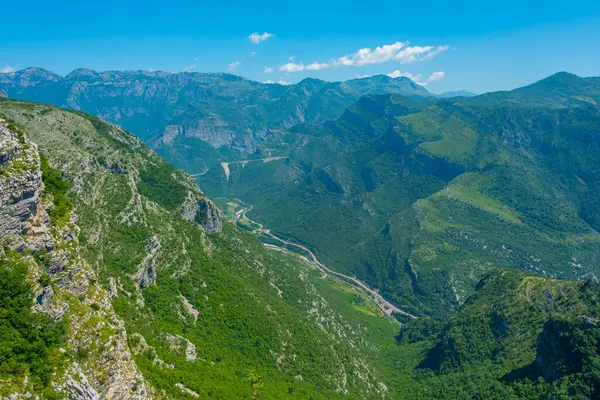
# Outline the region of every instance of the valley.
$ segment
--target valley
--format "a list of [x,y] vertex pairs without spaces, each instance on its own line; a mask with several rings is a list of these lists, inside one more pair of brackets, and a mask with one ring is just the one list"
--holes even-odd
[[[382,359],[385,352],[397,352],[394,337],[399,325],[381,312],[368,296],[337,280],[322,279],[319,273],[293,256],[267,250],[254,236],[221,219],[220,210],[197,189],[192,177],[168,165],[130,133],[89,115],[31,103],[0,100],[0,114],[11,123],[0,122],[3,150],[6,142],[17,149],[2,155],[0,182],[2,196],[0,273],[22,262],[35,274],[47,276],[24,290],[26,302],[29,292],[43,304],[38,312],[51,313],[67,331],[69,341],[49,342],[48,358],[63,345],[60,362],[49,364],[55,376],[39,382],[36,375],[13,373],[1,378],[0,394],[22,393],[31,394],[51,393],[53,389],[66,396],[104,397],[110,394],[132,398],[186,398],[197,395],[220,398],[250,397],[260,388],[261,395],[273,399],[285,392],[295,398],[377,398],[401,389],[390,380],[391,361]],[[12,227],[20,212],[29,212],[14,192],[43,176],[35,198],[41,217],[31,219],[35,225],[25,235]],[[48,159],[40,174],[36,156],[41,152]],[[49,242],[48,234],[59,236]]]
[[0,42],[0,400],[600,400],[600,1],[562,2],[400,1],[273,1],[87,2],[30,0],[3,2]]
[[[592,103],[579,103],[581,97],[574,94],[572,108],[565,109],[555,106],[565,95],[553,88],[567,86],[566,93],[577,87],[589,94],[600,94],[598,78],[580,78],[567,74],[558,74],[527,87],[510,92],[449,100],[411,99],[394,95],[367,96],[351,106],[336,120],[320,124],[307,124],[294,127],[282,138],[273,138],[264,145],[289,155],[286,159],[265,164],[230,165],[226,180],[221,169],[213,168],[197,179],[200,185],[211,197],[238,198],[253,205],[254,219],[280,238],[305,245],[333,270],[358,279],[379,292],[398,307],[414,315],[447,315],[457,310],[486,270],[498,267],[512,267],[569,279],[585,279],[596,275],[598,233],[584,211],[581,194],[588,192],[596,183],[579,184],[576,176],[583,173],[595,182],[597,107]],[[539,108],[529,109],[513,102],[519,92],[543,97]],[[532,201],[544,204],[545,216],[532,211]],[[586,260],[579,269],[568,267],[573,258]],[[535,177],[536,185],[526,186],[521,183],[526,175]],[[583,160],[574,168],[567,165],[567,158]],[[563,242],[565,235],[573,238],[573,245]],[[551,219],[565,221],[560,228]],[[552,197],[564,199],[562,203],[552,201]],[[579,130],[579,135],[570,135],[572,130]],[[488,106],[503,101],[502,106]]]
[[[355,277],[349,276],[332,270],[321,263],[312,251],[300,244],[290,242],[277,236],[257,222],[252,220],[247,216],[247,212],[251,210],[251,206],[242,208],[235,212],[232,222],[239,225],[245,230],[249,225],[252,232],[259,236],[264,235],[280,244],[264,243],[265,247],[281,252],[294,254],[323,273],[322,277],[325,278],[330,274],[344,282],[349,283],[358,290],[369,296],[386,315],[391,316],[395,313],[412,318],[418,318],[407,312],[400,309],[382,297],[377,291],[373,290]],[[240,219],[244,221],[244,224],[239,224]],[[296,248],[296,253],[289,248]],[[307,257],[301,254],[307,254]],[[228,204],[233,204],[229,201]],[[298,253],[297,249],[301,250]]]

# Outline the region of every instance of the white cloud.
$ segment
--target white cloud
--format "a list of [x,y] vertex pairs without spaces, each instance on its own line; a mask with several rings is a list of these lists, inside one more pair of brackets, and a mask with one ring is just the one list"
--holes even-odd
[[262,83],[269,84],[275,84],[286,85],[290,85],[291,83],[291,82],[280,79],[278,82],[276,82],[272,80],[267,80]]
[[306,65],[302,63],[293,63],[291,56],[288,63],[279,67],[279,71],[296,72],[301,72],[305,70],[311,70],[316,71],[327,68],[340,67],[348,67],[352,66],[357,67],[384,63],[395,60],[401,64],[430,60],[438,54],[448,49],[448,46],[418,46],[406,47],[409,42],[398,42],[373,48],[363,48],[354,53],[337,58],[332,59],[327,62],[316,62]]
[[401,42],[397,42],[390,45],[379,46],[374,49],[367,48],[363,48],[353,54],[347,55],[334,60],[331,63],[335,66],[359,66],[383,63],[392,60],[399,50],[405,46],[405,43]]
[[250,53],[250,56],[252,56],[256,55],[256,51],[254,51]]
[[251,43],[258,44],[266,40],[270,37],[274,36],[274,34],[269,33],[265,32],[262,34],[255,32],[248,36],[249,39]]
[[265,66],[264,69],[264,73],[265,73],[269,74],[274,72],[275,69],[273,67],[269,67]]
[[421,80],[422,74],[413,75],[409,72],[403,72],[398,69],[386,75],[393,78],[404,77],[411,79],[414,82],[421,86],[425,86],[429,83],[445,78],[445,72],[434,72],[424,81]]
[[327,63],[325,63],[313,62],[305,67],[307,71],[308,70],[312,70],[317,71],[322,69],[329,68],[331,65]]
[[433,59],[436,55],[449,49],[450,47],[446,45],[442,45],[444,46],[439,46],[432,51],[428,54],[419,60],[421,61],[427,61]]
[[427,80],[427,82],[431,82],[439,80],[444,78],[445,76],[445,72],[435,72],[431,74]]
[[402,71],[398,69],[386,75],[390,76],[388,77],[394,78],[405,77],[410,79],[414,82],[420,85],[426,85],[426,83],[421,82],[421,79],[422,75],[420,74],[414,75],[408,72],[402,72]]
[[303,63],[298,64],[291,62],[288,63],[279,67],[279,71],[288,72],[301,72],[305,70],[305,67]]
[[183,72],[190,72],[196,69],[197,65],[198,57],[195,57],[193,63],[183,68]]
[[448,46],[437,46],[439,47],[427,46],[422,47],[420,46],[414,46],[412,47],[408,47],[402,51],[398,52],[394,58],[401,64],[406,64],[419,61],[425,61],[430,60],[438,54],[448,49]]
[[7,64],[1,71],[3,73],[11,73],[15,71],[15,69]]
[[229,64],[229,66],[228,71],[231,72],[235,71],[241,64],[241,62],[240,61],[236,61]]

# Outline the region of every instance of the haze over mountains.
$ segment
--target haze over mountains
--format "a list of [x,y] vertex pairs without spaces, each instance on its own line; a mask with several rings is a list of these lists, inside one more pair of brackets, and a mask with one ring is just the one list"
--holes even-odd
[[[212,74],[75,70],[64,78],[36,67],[0,76],[0,89],[11,99],[0,99],[0,186],[2,194],[0,274],[15,285],[0,285],[3,300],[17,286],[23,302],[2,304],[12,312],[0,320],[12,336],[22,338],[28,359],[2,341],[0,395],[7,396],[20,390],[50,398],[55,392],[77,398],[117,397],[140,398],[594,398],[599,395],[600,324],[597,278],[600,272],[600,79],[559,73],[520,89],[472,96],[468,93],[435,96],[408,79],[380,76],[334,83],[309,78],[290,86],[257,83],[229,74]],[[417,319],[386,317],[369,296],[345,280],[318,272],[305,253],[276,241],[275,236],[307,246],[327,267],[356,278]],[[28,327],[15,319],[35,297],[38,337],[27,336]],[[179,171],[144,145],[142,141],[189,174]],[[131,133],[88,114],[125,126]],[[58,105],[71,111],[26,101]],[[221,211],[205,195],[219,201]]]

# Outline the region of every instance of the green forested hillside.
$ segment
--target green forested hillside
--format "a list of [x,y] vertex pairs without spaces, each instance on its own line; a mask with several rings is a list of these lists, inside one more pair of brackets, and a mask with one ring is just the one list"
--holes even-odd
[[456,314],[442,324],[426,319],[420,319],[404,326],[398,336],[399,346],[406,351],[419,348],[424,351],[412,361],[416,364],[412,372],[416,382],[412,398],[477,399],[596,399],[600,393],[600,370],[598,366],[600,338],[598,306],[599,287],[597,282],[579,283],[525,275],[516,271],[507,270],[490,272],[478,283],[475,294],[470,297]]
[[558,108],[581,107],[593,105],[597,105],[600,100],[600,78],[596,77],[589,77],[583,78],[576,75],[565,72],[560,72],[530,85],[510,91],[495,92],[483,94],[474,99],[474,103],[489,105],[496,105],[507,104],[531,107],[545,107]]
[[[96,274],[98,282],[108,293],[107,300],[92,300],[83,294],[71,300],[71,311],[82,301],[96,314],[113,307],[127,332],[127,344],[148,388],[148,397],[191,398],[189,390],[205,398],[380,398],[386,394],[396,397],[404,377],[393,376],[393,364],[398,350],[393,339],[399,325],[383,315],[370,299],[348,286],[331,278],[325,279],[298,259],[266,250],[253,235],[241,231],[226,223],[212,234],[205,218],[216,213],[189,176],[171,167],[129,133],[86,114],[73,113],[47,106],[5,100],[0,103],[0,112],[30,145],[44,156],[40,167],[45,179],[45,195],[56,202],[48,210],[59,210],[64,192],[70,200],[76,223],[77,252]],[[68,320],[63,320],[69,335],[75,335],[76,341],[70,342],[64,362],[67,376],[74,361],[82,365],[105,357],[103,344],[97,344]],[[55,294],[47,303],[60,308],[62,303],[62,274],[75,273],[71,266],[55,273],[54,250],[46,256],[46,250],[33,250],[31,269],[47,273]],[[209,204],[202,217],[184,218],[196,204]],[[51,351],[57,345],[53,335],[48,338],[47,345]],[[115,390],[109,382],[93,390]],[[39,375],[31,364],[31,383]],[[65,224],[54,218],[48,224]],[[14,172],[29,173],[24,166]],[[2,334],[1,343],[10,339]],[[14,165],[12,160],[3,169]]]
[[[411,100],[393,95],[366,97],[351,107],[336,121],[316,126],[296,126],[289,135],[287,156],[277,160],[228,165],[229,177],[218,166],[197,179],[209,195],[240,199],[253,205],[253,217],[280,234],[306,244],[339,270],[352,272],[396,301],[403,308],[430,315],[448,314],[462,303],[485,271],[497,267],[511,267],[567,279],[594,277],[598,275],[599,235],[594,211],[599,162],[600,108],[589,103],[564,103],[562,108],[545,106],[538,98],[558,99],[594,93],[596,80],[559,74],[531,86],[511,92],[445,100]],[[493,97],[529,99],[529,106],[502,99],[491,107],[488,99]]]

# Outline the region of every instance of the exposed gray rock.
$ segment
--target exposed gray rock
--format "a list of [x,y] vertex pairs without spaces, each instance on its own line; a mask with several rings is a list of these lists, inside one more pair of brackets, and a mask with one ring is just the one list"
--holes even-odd
[[50,310],[52,303],[52,298],[54,293],[52,287],[50,286],[44,286],[41,291],[36,298],[36,301],[42,311],[48,312]]
[[71,257],[70,253],[64,249],[54,252],[53,252],[52,256],[47,268],[50,274],[56,274],[64,270],[65,267],[69,264]]
[[220,209],[211,201],[206,198],[201,198],[198,203],[199,208],[196,214],[196,219],[205,230],[208,234],[220,232],[222,231],[222,217]]
[[63,317],[69,310],[69,305],[65,302],[53,302],[54,292],[51,286],[45,286],[40,289],[39,293],[35,296],[35,304],[34,308],[39,311],[44,313],[52,317],[56,321],[60,321]]
[[188,340],[187,342],[186,351],[186,360],[189,361],[195,361],[197,357],[197,353],[195,345]]
[[165,334],[165,340],[172,351],[180,352],[185,352],[186,361],[192,362],[197,360],[197,352],[196,347],[193,343],[183,336],[177,335]]
[[114,277],[110,277],[109,279],[108,286],[108,292],[110,297],[112,298],[116,298],[118,294],[117,283],[116,285],[116,280]]
[[146,268],[142,269],[140,274],[138,283],[139,283],[140,288],[145,288],[149,286],[155,282],[156,280],[156,271],[153,265],[150,265]]
[[192,396],[196,398],[199,398],[200,396],[199,394],[186,387],[181,383],[177,383],[176,386],[183,391]]
[[39,156],[35,145],[23,142],[24,138],[16,132],[12,132],[4,120],[0,120],[0,165],[2,169],[0,176],[0,239],[8,235],[16,235],[27,234],[30,229],[35,222],[37,212],[40,207],[40,198],[43,191],[43,187]]
[[[68,320],[69,327],[67,345],[70,350],[89,349],[88,357],[78,363],[72,362],[68,365],[66,371],[53,377],[52,387],[68,399],[131,399],[139,400],[153,398],[152,388],[147,384],[131,356],[123,321],[117,316],[111,304],[108,293],[99,286],[93,269],[80,257],[79,236],[75,211],[70,216],[70,220],[62,227],[53,226],[46,210],[52,205],[50,201],[42,197],[44,190],[37,146],[29,141],[24,134],[0,119],[0,239],[2,243],[0,254],[5,244],[22,253],[26,249],[45,251],[42,262],[33,257],[25,257],[36,293],[32,300],[32,310],[46,314],[57,320]],[[34,388],[26,380],[19,392],[8,398],[38,398],[34,396],[21,396]],[[44,271],[50,273],[54,286],[39,286],[38,282]],[[103,336],[98,334],[103,329],[109,329],[112,334]],[[148,246],[153,249],[159,246],[155,243]],[[71,298],[71,303],[64,298]]]
[[154,259],[156,255],[160,248],[160,243],[156,237],[151,237],[146,247],[147,254],[146,255],[138,267],[138,271],[135,277],[136,280],[140,289],[148,287],[156,281],[156,276],[157,272],[154,263]]
[[0,89],[0,98],[7,98],[8,96],[6,92],[4,90]]
[[196,309],[194,307],[188,300],[188,299],[183,296],[181,296],[183,304],[187,312],[194,318],[194,322],[198,321],[197,320],[199,315],[199,311]]
[[96,400],[100,399],[100,395],[90,383],[85,375],[79,370],[77,365],[74,366],[70,372],[70,377],[64,385],[54,385],[55,390],[64,392],[69,395],[69,400]]
[[195,221],[203,227],[208,234],[217,233],[222,231],[222,215],[221,211],[212,201],[205,197],[190,192],[186,200],[182,206],[181,213],[183,217],[191,221]]

